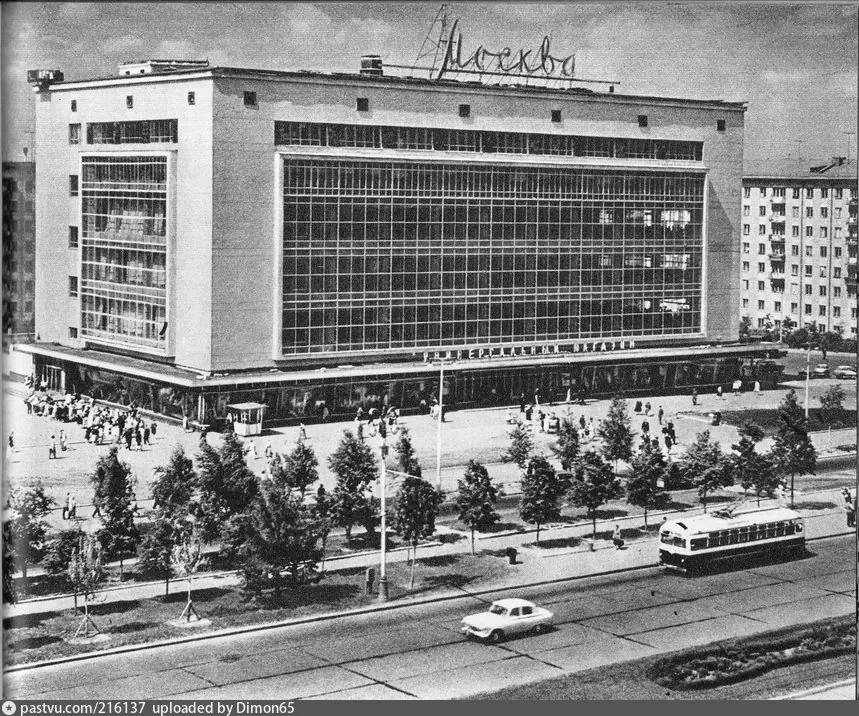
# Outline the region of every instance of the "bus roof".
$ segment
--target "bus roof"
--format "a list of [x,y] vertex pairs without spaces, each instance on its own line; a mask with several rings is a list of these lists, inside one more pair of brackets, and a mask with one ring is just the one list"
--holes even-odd
[[801,519],[801,515],[797,512],[784,507],[774,507],[765,509],[737,512],[732,515],[716,512],[666,522],[661,529],[672,529],[676,531],[701,532],[709,532],[762,523]]

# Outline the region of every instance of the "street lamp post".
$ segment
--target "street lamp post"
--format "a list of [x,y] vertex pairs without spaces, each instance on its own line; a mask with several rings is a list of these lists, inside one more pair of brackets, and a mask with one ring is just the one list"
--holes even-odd
[[381,479],[381,522],[380,527],[381,531],[380,544],[380,565],[379,588],[378,600],[383,602],[388,600],[388,585],[386,573],[386,466],[384,450],[382,456]]
[[807,351],[806,377],[805,388],[805,418],[808,419],[809,415],[809,399],[810,377],[810,365],[811,343],[809,340]]
[[439,390],[439,407],[437,431],[437,449],[436,462],[437,484],[439,491],[442,485],[441,478],[441,425],[443,418],[443,404],[444,382],[444,362],[439,364],[440,369]]

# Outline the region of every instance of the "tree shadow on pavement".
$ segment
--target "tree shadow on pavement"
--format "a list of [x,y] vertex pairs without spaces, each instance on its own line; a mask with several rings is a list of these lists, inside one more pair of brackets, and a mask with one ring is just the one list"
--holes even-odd
[[795,503],[794,509],[798,510],[802,509],[809,510],[824,510],[838,507],[838,505],[832,502],[822,501],[804,501]]

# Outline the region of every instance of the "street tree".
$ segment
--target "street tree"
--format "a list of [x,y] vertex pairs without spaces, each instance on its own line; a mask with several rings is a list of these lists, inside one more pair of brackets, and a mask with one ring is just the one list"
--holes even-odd
[[471,554],[475,555],[475,531],[488,527],[499,521],[500,517],[495,510],[498,494],[497,487],[493,484],[486,468],[478,462],[470,460],[465,470],[463,477],[459,479],[456,503],[459,514],[459,521],[470,529],[471,535]]
[[414,581],[417,545],[421,538],[431,537],[435,530],[435,523],[443,498],[442,492],[420,477],[409,475],[403,481],[393,499],[391,519],[393,530],[403,538],[411,548],[410,590],[414,588]]
[[843,412],[843,407],[846,396],[843,388],[839,385],[832,385],[820,396],[819,400],[822,411],[823,417],[829,426],[840,423]]
[[3,531],[2,538],[2,566],[3,588],[3,603],[8,604],[13,604],[17,602],[17,595],[14,584],[14,575],[17,570],[15,566],[14,542],[13,527],[10,519],[4,517],[2,527]]
[[750,339],[750,333],[752,325],[751,319],[747,314],[741,317],[739,325],[739,337],[740,341],[744,342],[748,342]]
[[371,448],[349,430],[345,430],[338,447],[328,460],[329,466],[336,476],[333,516],[335,524],[345,529],[347,542],[351,542],[351,530],[355,523],[363,525],[367,533],[368,543],[374,539],[376,526],[379,522],[380,500],[372,495],[371,485],[379,479],[379,470]]
[[246,532],[247,538],[237,551],[242,562],[243,580],[243,590],[248,595],[258,599],[267,589],[273,589],[275,600],[279,601],[284,587],[303,584],[314,577],[321,554],[318,544],[321,536],[318,523],[312,509],[304,503],[303,498],[271,480],[262,484],[260,493],[252,504],[248,514],[250,527]]
[[569,505],[580,508],[585,508],[588,516],[592,523],[592,537],[596,540],[596,522],[598,509],[613,499],[620,497],[623,493],[622,486],[610,467],[600,455],[591,451],[587,451],[580,456],[573,469],[573,478],[567,492],[566,500]]
[[410,434],[406,426],[402,426],[399,431],[399,436],[395,446],[399,470],[404,473],[417,477],[421,477],[422,471],[413,446]]
[[313,505],[314,515],[317,522],[320,534],[321,544],[321,558],[320,571],[324,571],[328,537],[334,524],[334,495],[326,491],[324,486],[320,485],[317,492],[315,501]]
[[193,604],[191,593],[193,576],[199,569],[203,561],[202,544],[198,534],[190,530],[174,540],[170,556],[170,571],[178,577],[187,579],[187,601],[179,620],[184,619],[188,622],[200,620],[200,616]]
[[706,499],[708,494],[716,490],[733,484],[733,478],[730,464],[719,443],[711,440],[710,431],[706,430],[697,434],[694,442],[689,445],[680,460],[681,467],[687,480],[697,487],[699,496],[706,513],[707,507]]
[[770,456],[758,452],[756,447],[763,438],[765,434],[762,428],[752,421],[745,421],[738,430],[740,440],[731,446],[734,453],[730,458],[730,464],[733,475],[734,482],[739,482],[745,492],[752,488],[759,504],[762,496],[773,497],[781,484],[781,479],[777,474]]
[[142,572],[165,579],[165,596],[169,595],[170,580],[174,576],[173,559],[174,548],[185,539],[192,529],[192,506],[197,478],[192,461],[180,446],[176,446],[172,452],[167,465],[155,468],[155,479],[152,484],[153,512],[151,516],[151,528],[144,536],[139,549],[139,566]]
[[318,465],[318,460],[310,443],[301,437],[299,437],[290,453],[284,456],[276,455],[272,463],[271,478],[286,488],[298,491],[303,498],[309,486],[319,480]]
[[15,557],[14,562],[16,567],[19,567],[23,578],[27,578],[28,565],[37,563],[44,557],[48,528],[47,517],[56,505],[55,501],[47,494],[42,481],[38,480],[23,489],[14,489],[9,496],[8,514],[10,525],[11,546]]
[[75,609],[77,609],[77,597],[83,597],[84,603],[84,616],[74,636],[88,638],[90,634],[90,626],[96,633],[100,631],[89,615],[89,602],[95,597],[106,578],[106,574],[103,564],[103,554],[101,544],[95,535],[84,535],[72,555],[67,572],[69,582],[72,588],[75,599]]
[[511,462],[515,463],[519,468],[523,470],[527,467],[532,454],[534,450],[534,443],[530,425],[517,422],[508,433],[510,440],[510,448],[501,456],[502,462],[506,463]]
[[544,456],[536,456],[531,458],[527,465],[527,469],[521,480],[520,517],[527,523],[536,525],[536,542],[539,543],[541,525],[560,519],[561,511],[560,501],[567,487],[567,482],[557,475],[556,471]]
[[664,483],[667,473],[667,466],[666,461],[660,448],[649,441],[631,460],[631,475],[626,484],[627,503],[643,508],[644,512],[644,528],[648,528],[648,511],[664,504],[666,493],[658,484],[660,480]]
[[127,464],[119,459],[117,446],[113,446],[106,455],[100,457],[91,476],[91,482],[94,488],[94,503],[99,505],[102,513],[103,526],[97,534],[106,560],[120,560],[120,580],[122,579],[124,559],[134,553],[140,539],[140,533],[134,522],[136,504],[135,481]]
[[552,448],[553,453],[560,462],[562,469],[566,471],[571,470],[579,455],[580,449],[579,433],[571,416],[567,415],[561,419],[556,443]]
[[78,524],[73,527],[55,532],[46,543],[44,555],[40,564],[45,570],[47,574],[53,575],[66,574],[74,550],[79,546],[79,544],[84,532]]
[[618,396],[612,398],[606,418],[599,422],[596,433],[603,443],[601,450],[606,460],[613,461],[615,465],[615,476],[618,472],[618,465],[620,460],[628,461],[633,456],[633,444],[635,435],[625,400]]
[[225,532],[232,529],[230,522],[244,514],[259,492],[259,479],[247,465],[242,444],[234,433],[225,433],[221,446],[216,449],[202,440],[196,457],[197,465],[197,496],[194,512],[200,526],[202,540],[210,542],[222,537]]
[[795,390],[791,390],[786,396],[779,407],[778,422],[779,426],[770,451],[770,455],[780,475],[790,475],[790,506],[794,507],[794,480],[796,475],[814,474],[816,466],[816,452],[808,432],[808,422],[804,415],[803,409],[799,406]]

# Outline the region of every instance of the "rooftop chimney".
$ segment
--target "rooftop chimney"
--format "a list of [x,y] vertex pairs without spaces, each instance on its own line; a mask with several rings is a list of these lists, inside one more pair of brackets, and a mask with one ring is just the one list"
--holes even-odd
[[377,55],[365,55],[361,57],[360,75],[379,76],[383,76],[383,65],[381,56]]

